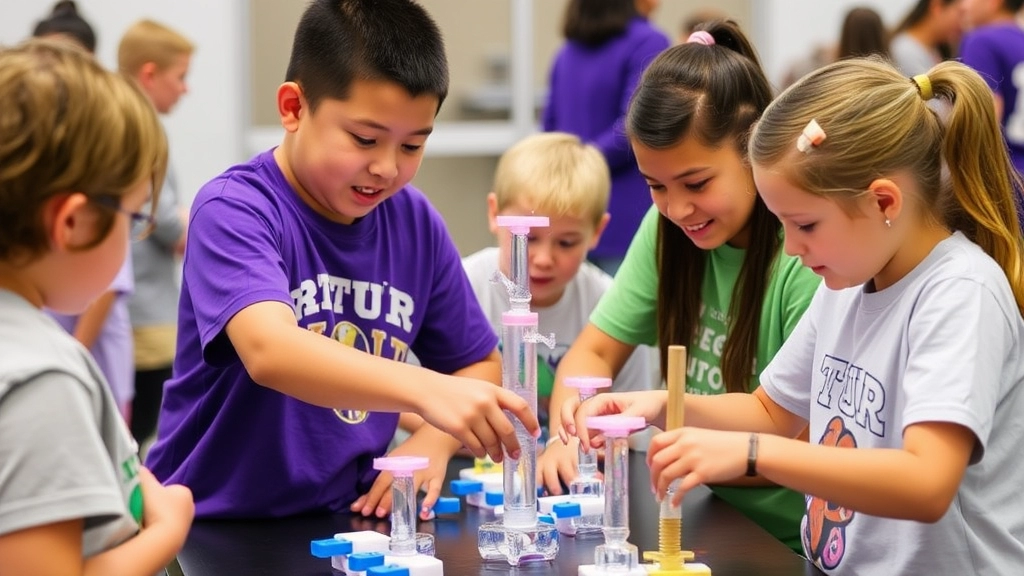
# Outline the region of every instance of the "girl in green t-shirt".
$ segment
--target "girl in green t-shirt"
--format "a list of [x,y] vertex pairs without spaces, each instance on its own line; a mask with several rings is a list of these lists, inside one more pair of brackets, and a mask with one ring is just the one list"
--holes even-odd
[[[638,344],[658,345],[664,375],[668,344],[688,345],[687,392],[704,394],[749,393],[757,386],[756,376],[778,350],[803,313],[820,281],[817,276],[781,251],[781,224],[758,197],[745,153],[747,134],[773,95],[752,45],[733,21],[720,21],[707,24],[684,44],[665,50],[648,67],[631,101],[625,126],[640,170],[650,186],[654,206],[635,237],[614,282],[558,367],[551,403],[551,441],[538,463],[538,474],[549,492],[556,493],[576,475],[576,445],[558,437],[562,417],[556,408],[573,395],[562,382],[569,375],[614,376]],[[794,550],[800,550],[799,525],[804,509],[803,496],[756,477],[712,488]]]

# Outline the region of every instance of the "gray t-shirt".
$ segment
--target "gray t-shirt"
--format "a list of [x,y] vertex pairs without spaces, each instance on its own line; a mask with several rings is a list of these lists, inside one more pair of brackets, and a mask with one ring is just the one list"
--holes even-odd
[[176,325],[179,294],[178,265],[175,248],[185,231],[180,212],[180,201],[174,169],[169,166],[158,200],[154,214],[155,227],[147,238],[131,244],[131,253],[135,284],[134,293],[129,303],[130,316],[133,327]]
[[811,442],[867,449],[900,449],[905,428],[923,422],[955,423],[972,431],[977,439],[973,454],[952,504],[939,522],[928,523],[879,517],[844,508],[810,495],[801,532],[806,556],[830,574],[946,574],[999,575],[1020,574],[1024,563],[1024,510],[1019,492],[1024,483],[1024,466],[1020,466],[1024,408],[1024,323],[1002,269],[978,247],[958,232],[937,245],[915,269],[891,287],[869,294],[862,286],[833,292],[822,285],[798,326],[761,376],[761,388],[784,409],[809,420]]
[[925,73],[941,60],[940,55],[935,51],[923,45],[909,34],[905,32],[901,32],[893,37],[890,43],[890,52],[892,61],[905,76],[912,76]]
[[[538,343],[538,389],[542,387],[545,378],[552,378],[561,359],[589,321],[590,313],[613,281],[609,275],[588,262],[584,262],[566,288],[558,302],[547,308],[532,308],[538,315],[538,332],[544,335],[555,334],[556,343],[554,350]],[[490,247],[463,258],[463,264],[475,294],[496,333],[501,334],[501,314],[509,309],[508,293],[503,285],[491,282],[492,275],[499,269],[499,250],[495,247]],[[650,347],[638,346],[612,384],[615,391],[648,390],[655,387],[656,381],[652,368]]]
[[140,464],[135,446],[101,373],[87,351],[51,318],[12,292],[0,289],[0,412],[0,535],[76,518],[84,518],[83,555],[88,558],[116,546],[135,535],[140,528],[143,501],[138,476]]

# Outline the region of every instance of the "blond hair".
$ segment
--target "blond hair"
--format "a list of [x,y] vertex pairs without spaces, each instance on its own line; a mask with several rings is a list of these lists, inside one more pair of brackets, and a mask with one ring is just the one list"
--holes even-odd
[[[751,161],[777,170],[798,188],[846,202],[866,192],[872,181],[905,170],[915,178],[925,215],[963,233],[991,256],[1005,271],[1019,308],[1024,312],[1024,247],[1015,214],[1014,186],[1020,186],[1020,179],[1011,163],[987,84],[972,69],[958,62],[943,62],[932,68],[921,82],[930,83],[931,93],[949,103],[945,121],[927,105],[917,82],[905,77],[888,64],[877,59],[852,59],[829,65],[809,75],[780,95],[765,111],[749,143]],[[806,153],[798,151],[795,143],[805,126],[814,118],[828,135],[824,141]],[[943,181],[943,168],[949,170],[949,183]]]
[[149,19],[143,19],[130,26],[121,38],[118,49],[118,68],[122,73],[132,76],[137,75],[143,66],[152,61],[158,70],[165,70],[173,65],[175,59],[182,55],[191,55],[195,48],[193,43],[176,31],[164,25]]
[[611,184],[610,171],[601,152],[592,145],[586,144],[574,135],[560,132],[549,132],[528,136],[511,147],[503,154],[496,169],[493,188],[499,212],[515,204],[528,206],[540,215],[579,217],[598,225],[607,210]]
[[[102,67],[91,55],[70,43],[34,38],[18,46],[0,50],[0,261],[31,260],[44,252],[49,245],[43,223],[43,207],[50,198],[65,193],[81,193],[91,198],[111,198],[119,200],[130,188],[147,179],[152,179],[154,204],[166,168],[167,145],[161,126],[149,100],[131,81]],[[90,246],[102,241],[111,229],[115,211],[101,209],[97,238]]]

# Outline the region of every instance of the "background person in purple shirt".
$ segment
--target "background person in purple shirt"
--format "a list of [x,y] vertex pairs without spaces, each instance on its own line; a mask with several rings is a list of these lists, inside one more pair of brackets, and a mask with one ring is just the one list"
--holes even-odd
[[[1024,32],[1015,17],[1024,4],[1024,0],[962,0],[961,7],[964,28],[969,30],[961,45],[960,55],[963,62],[977,71],[991,88],[994,96],[997,115],[1001,120],[1004,136],[1010,151],[1011,158],[1019,174],[1024,174],[1024,106],[1017,101],[1024,93],[1024,36]],[[1022,230],[1024,232],[1024,198],[1017,186],[1017,211]]]
[[596,146],[604,155],[612,174],[612,188],[608,211],[611,219],[597,247],[587,257],[607,272],[614,275],[644,215],[651,204],[649,190],[636,165],[624,130],[624,118],[630,99],[643,71],[656,55],[669,46],[669,39],[645,18],[658,3],[652,0],[571,0],[567,6],[563,32],[567,40],[556,56],[550,74],[548,102],[543,114],[543,130],[569,132]]
[[[185,256],[174,376],[166,385],[156,442],[148,454],[148,465],[161,481],[185,484],[193,490],[197,517],[272,517],[303,513],[356,511],[383,516],[390,510],[390,477],[373,471],[372,458],[383,455],[396,429],[397,412],[416,412],[428,422],[392,453],[429,457],[430,467],[416,475],[415,485],[425,484],[424,509],[430,509],[440,492],[448,459],[464,442],[476,455],[502,459],[502,445],[515,457],[520,450],[506,408],[536,435],[538,422],[525,401],[501,386],[497,340],[472,291],[442,219],[420,192],[407,185],[420,165],[424,145],[449,82],[441,34],[424,9],[409,0],[313,0],[300,19],[285,82],[277,90],[277,104],[285,133],[281,145],[223,173],[200,189],[192,208]],[[403,362],[412,350],[424,367]]]

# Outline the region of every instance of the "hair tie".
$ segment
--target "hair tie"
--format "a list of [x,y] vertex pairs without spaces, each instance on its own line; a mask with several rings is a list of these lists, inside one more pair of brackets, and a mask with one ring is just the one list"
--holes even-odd
[[708,31],[699,30],[701,31],[696,31],[690,34],[687,40],[687,43],[697,43],[709,46],[716,44],[714,38]]
[[797,141],[797,148],[800,152],[807,153],[813,148],[821,144],[826,139],[826,134],[814,118],[808,122]]
[[933,98],[934,96],[931,83],[927,74],[920,74],[912,77],[911,81],[915,84],[922,99],[927,101]]

